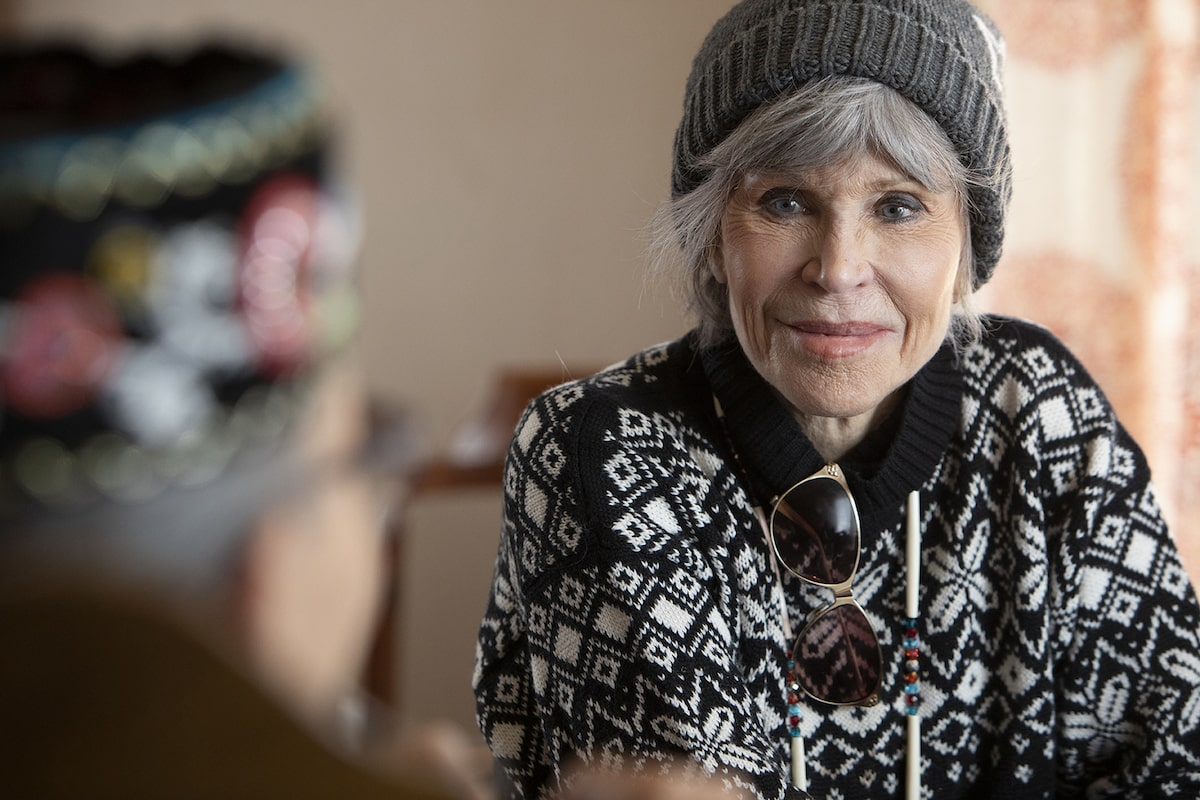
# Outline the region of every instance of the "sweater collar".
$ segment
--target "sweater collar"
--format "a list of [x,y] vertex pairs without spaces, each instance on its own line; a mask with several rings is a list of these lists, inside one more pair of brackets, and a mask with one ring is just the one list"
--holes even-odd
[[[956,366],[953,348],[947,342],[909,383],[895,419],[883,428],[892,432],[892,441],[873,443],[880,459],[871,471],[856,469],[854,463],[842,463],[865,525],[890,526],[900,519],[906,494],[921,487],[935,470],[957,428],[961,416],[962,380]],[[757,373],[734,338],[730,337],[719,344],[702,351],[700,355],[709,383],[724,411],[726,429],[758,502],[764,503],[822,467],[825,462],[767,382]]]

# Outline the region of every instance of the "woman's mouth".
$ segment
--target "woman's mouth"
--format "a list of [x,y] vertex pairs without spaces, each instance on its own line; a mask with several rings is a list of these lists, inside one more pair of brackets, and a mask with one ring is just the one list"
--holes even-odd
[[788,323],[787,326],[798,339],[803,348],[822,358],[846,358],[858,355],[872,347],[891,331],[888,327],[876,323],[863,321],[838,322],[814,320]]

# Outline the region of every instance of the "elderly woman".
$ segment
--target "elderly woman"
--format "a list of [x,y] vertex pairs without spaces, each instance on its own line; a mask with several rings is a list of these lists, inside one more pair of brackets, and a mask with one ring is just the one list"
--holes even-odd
[[490,603],[481,629],[475,685],[480,725],[498,761],[523,797],[547,796],[577,760],[649,771],[681,757],[758,797],[937,798],[1200,796],[1200,610],[1156,503],[1145,459],[1084,369],[1050,333],[1028,323],[972,313],[971,293],[989,278],[999,257],[1009,189],[1009,156],[999,81],[1003,46],[993,25],[962,0],[745,0],[716,24],[694,62],[675,148],[673,191],[661,237],[679,248],[698,325],[688,336],[536,399],[518,426],[509,454],[503,533]]

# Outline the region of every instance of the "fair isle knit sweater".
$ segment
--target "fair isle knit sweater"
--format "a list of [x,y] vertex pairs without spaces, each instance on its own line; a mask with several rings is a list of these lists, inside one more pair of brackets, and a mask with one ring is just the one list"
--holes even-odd
[[[885,662],[880,704],[870,708],[833,708],[802,699],[800,724],[807,743],[810,790],[817,799],[898,798],[904,794],[904,502],[909,490],[920,490],[923,514],[920,675],[924,798],[1200,797],[1200,608],[1154,498],[1146,462],[1083,367],[1047,331],[1013,319],[989,318],[984,339],[957,358],[947,346],[914,377],[882,440],[843,463],[862,521],[862,554],[853,592],[877,630]],[[553,389],[530,404],[513,437],[506,470],[504,524],[490,601],[481,627],[474,681],[480,726],[494,754],[525,798],[545,797],[558,783],[562,766],[577,761],[647,770],[682,756],[762,799],[786,797],[787,769],[784,613],[794,630],[833,594],[784,573],[780,583],[755,509],[822,466],[822,459],[735,344],[698,352],[690,335],[586,379]],[[714,395],[726,413],[723,425],[714,411]]]

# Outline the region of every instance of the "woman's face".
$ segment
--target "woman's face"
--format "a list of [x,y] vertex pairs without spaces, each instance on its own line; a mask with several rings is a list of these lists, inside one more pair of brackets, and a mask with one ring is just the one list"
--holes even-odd
[[955,192],[934,192],[873,156],[861,156],[836,167],[791,174],[751,174],[732,194],[722,219],[720,257],[713,273],[726,286],[736,335],[750,361],[800,418],[871,421],[888,408],[890,398],[935,354],[947,333],[966,228]]

